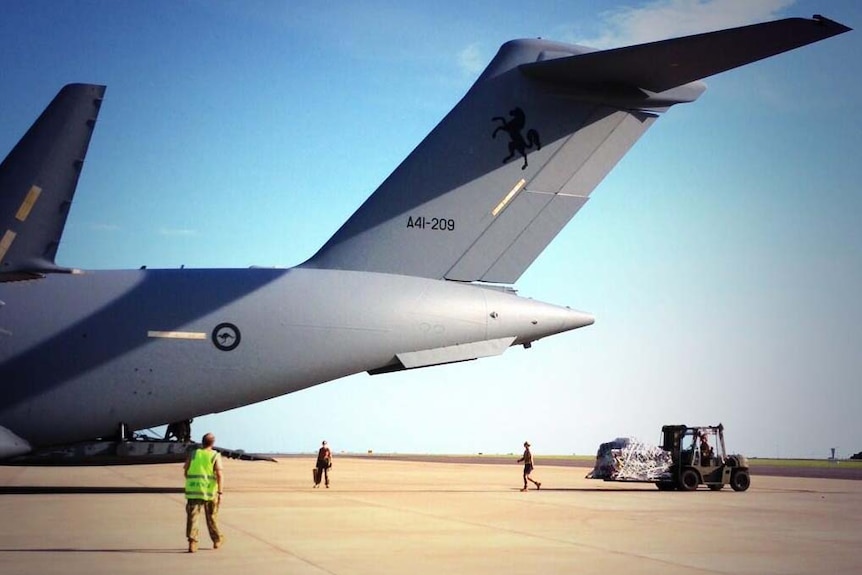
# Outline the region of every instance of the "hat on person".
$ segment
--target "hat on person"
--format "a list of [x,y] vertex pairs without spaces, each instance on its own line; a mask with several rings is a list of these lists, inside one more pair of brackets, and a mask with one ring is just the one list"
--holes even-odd
[[527,441],[525,441],[524,444],[525,447],[530,447],[530,443]]

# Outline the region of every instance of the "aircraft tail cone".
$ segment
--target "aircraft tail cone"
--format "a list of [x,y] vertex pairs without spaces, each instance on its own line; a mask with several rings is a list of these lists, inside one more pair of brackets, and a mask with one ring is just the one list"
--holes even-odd
[[568,330],[589,326],[595,323],[595,318],[592,314],[567,308],[570,312],[567,319]]
[[552,335],[591,325],[595,322],[595,317],[591,314],[565,307],[524,299],[521,313],[517,315],[517,337],[512,345],[522,345]]

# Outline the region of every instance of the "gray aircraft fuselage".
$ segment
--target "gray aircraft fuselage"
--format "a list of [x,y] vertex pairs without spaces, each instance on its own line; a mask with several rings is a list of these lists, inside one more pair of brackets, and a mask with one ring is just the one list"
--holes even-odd
[[459,360],[456,347],[498,340],[500,348],[486,354],[501,353],[506,348],[593,323],[591,315],[522,298],[506,291],[460,283],[378,273],[293,268],[283,269],[106,271],[51,275],[38,281],[0,284],[0,340],[0,357],[7,401],[0,408],[0,422],[34,446],[75,441],[114,434],[120,421],[139,429],[260,401],[362,371],[402,367],[395,355],[433,349],[446,350],[440,359],[424,359],[430,365]]

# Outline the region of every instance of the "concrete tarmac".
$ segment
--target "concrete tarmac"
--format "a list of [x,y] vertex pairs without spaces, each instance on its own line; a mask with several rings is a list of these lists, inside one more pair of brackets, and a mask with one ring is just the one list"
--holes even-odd
[[660,492],[652,485],[610,483],[583,479],[587,469],[539,465],[533,473],[543,488],[521,493],[521,466],[512,461],[512,466],[341,458],[335,456],[331,489],[312,489],[312,458],[282,458],[278,464],[225,460],[227,481],[219,520],[227,541],[223,548],[213,551],[203,524],[201,550],[194,555],[186,552],[182,465],[69,468],[0,467],[0,574],[34,574],[244,574],[432,575],[598,573],[677,574],[862,574],[862,481],[753,476],[751,489],[744,493],[699,491],[695,493]]

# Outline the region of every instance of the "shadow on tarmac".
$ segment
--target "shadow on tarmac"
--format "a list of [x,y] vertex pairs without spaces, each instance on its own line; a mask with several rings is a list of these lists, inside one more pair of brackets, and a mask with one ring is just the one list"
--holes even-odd
[[162,549],[89,549],[67,548],[50,548],[28,549],[6,549],[0,548],[0,554],[5,553],[43,553],[47,552],[66,553],[130,553],[153,554],[186,554],[187,550],[182,548]]
[[[530,492],[536,491],[545,492],[574,492],[589,493],[594,492],[599,493],[616,492],[639,493],[661,493],[661,491],[656,488],[651,489],[647,488],[626,488],[622,487],[618,488],[605,488],[601,487],[595,488],[584,488],[580,487],[574,488],[568,488],[562,487],[558,488],[552,487],[545,487],[543,483],[541,490],[531,489],[527,490]],[[520,487],[513,490],[520,491]]]
[[0,495],[8,494],[21,495],[50,494],[145,494],[149,493],[164,494],[184,494],[184,487],[160,487],[126,486],[111,487],[103,486],[0,486]]

